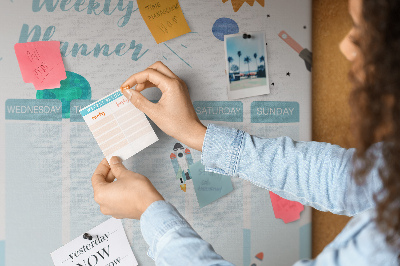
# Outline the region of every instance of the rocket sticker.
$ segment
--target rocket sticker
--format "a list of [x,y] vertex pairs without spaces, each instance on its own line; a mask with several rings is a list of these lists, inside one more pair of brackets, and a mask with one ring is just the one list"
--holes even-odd
[[311,72],[312,66],[312,52],[305,48],[304,48],[293,39],[289,34],[284,31],[282,31],[277,35],[283,40],[295,51],[299,54],[300,58],[302,58],[305,62],[305,63],[307,70]]
[[173,148],[173,152],[170,155],[171,162],[173,166],[176,176],[180,181],[180,187],[182,191],[186,192],[186,181],[191,179],[189,167],[193,164],[193,161],[190,150],[187,148],[185,149],[180,143],[176,143]]

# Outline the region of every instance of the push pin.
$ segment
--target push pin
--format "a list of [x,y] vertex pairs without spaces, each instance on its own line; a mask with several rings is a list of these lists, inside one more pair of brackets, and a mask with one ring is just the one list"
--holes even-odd
[[245,34],[244,32],[243,37],[245,39],[250,39],[251,37],[251,35],[249,34]]
[[92,240],[93,238],[93,236],[87,233],[83,234],[83,236],[84,239]]

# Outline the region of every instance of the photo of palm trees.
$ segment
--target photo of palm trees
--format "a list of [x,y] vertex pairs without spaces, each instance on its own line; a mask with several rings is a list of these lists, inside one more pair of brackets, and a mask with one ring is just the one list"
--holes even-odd
[[264,87],[268,89],[255,94],[257,95],[269,93],[269,89],[267,83],[266,55],[265,40],[265,34],[262,32],[252,32],[243,37],[243,34],[226,35],[225,38],[227,66],[227,73],[229,77],[229,91],[235,91],[253,88]]

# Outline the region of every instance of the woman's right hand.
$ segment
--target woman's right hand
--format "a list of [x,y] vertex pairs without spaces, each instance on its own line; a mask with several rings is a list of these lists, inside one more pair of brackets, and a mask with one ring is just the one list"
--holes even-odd
[[[131,102],[134,106],[143,112],[162,130],[167,134],[188,146],[201,151],[206,131],[206,127],[199,120],[192,104],[186,84],[167,67],[161,62],[157,62],[145,70],[135,74],[130,77],[122,84],[121,89],[123,93]],[[158,103],[153,103],[144,97],[140,92],[149,87],[156,87],[161,90],[162,95]],[[134,87],[136,84],[136,89],[129,89]]]

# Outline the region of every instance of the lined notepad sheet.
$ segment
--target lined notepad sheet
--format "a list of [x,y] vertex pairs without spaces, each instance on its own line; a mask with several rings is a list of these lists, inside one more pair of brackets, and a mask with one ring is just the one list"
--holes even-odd
[[81,114],[88,126],[101,149],[108,162],[112,156],[118,156],[123,160],[127,159],[155,142],[159,140],[145,115],[145,114],[138,109],[118,90],[117,91],[80,110]]

